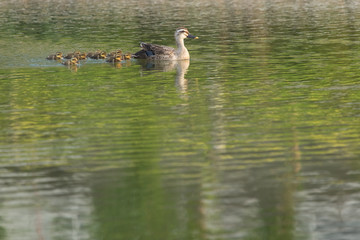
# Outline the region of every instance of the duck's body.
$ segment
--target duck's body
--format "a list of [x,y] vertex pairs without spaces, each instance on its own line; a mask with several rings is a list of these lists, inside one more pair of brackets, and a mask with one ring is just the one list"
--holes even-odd
[[187,38],[198,39],[194,36],[189,33],[189,31],[185,28],[178,28],[175,32],[175,38],[177,47],[176,49],[171,47],[161,45],[145,43],[140,43],[141,50],[137,52],[132,56],[135,58],[141,59],[160,60],[183,60],[190,59],[190,55],[187,49],[184,44],[184,39]]

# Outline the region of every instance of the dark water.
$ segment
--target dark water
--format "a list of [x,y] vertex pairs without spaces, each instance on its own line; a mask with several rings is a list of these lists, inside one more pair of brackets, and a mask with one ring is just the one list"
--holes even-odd
[[[33,239],[104,239],[149,240],[195,239],[354,240],[360,239],[360,11],[360,4],[355,1],[181,1],[95,1],[87,0],[35,1],[5,0],[0,5],[0,239],[14,240]],[[136,52],[140,40],[174,46],[173,33],[178,26],[185,26],[200,39],[186,41],[192,60],[173,63],[144,63],[133,60],[114,66],[99,60],[83,61],[78,68],[68,69],[59,63],[45,60],[50,53],[103,49],[109,51],[121,48],[125,51]]]

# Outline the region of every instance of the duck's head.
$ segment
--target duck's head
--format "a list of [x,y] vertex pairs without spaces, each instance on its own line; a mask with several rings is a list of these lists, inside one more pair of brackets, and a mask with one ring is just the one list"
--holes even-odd
[[78,58],[74,57],[72,57],[70,61],[71,61],[71,64],[77,64],[78,62]]
[[102,51],[101,51],[99,55],[99,57],[105,59],[106,57],[106,52]]
[[131,59],[131,53],[127,53],[123,55],[123,57],[126,61],[127,60]]
[[62,54],[63,56],[62,52],[56,52],[55,56],[57,57],[55,58],[62,58]]
[[79,60],[83,60],[86,59],[86,53],[81,53],[77,55],[76,55]]
[[177,29],[176,29],[175,33],[175,37],[176,39],[178,38],[182,39],[189,38],[193,39],[197,39],[199,38],[195,36],[190,34],[187,28],[182,27]]
[[122,59],[122,55],[120,54],[116,54],[115,57],[116,61],[121,61]]

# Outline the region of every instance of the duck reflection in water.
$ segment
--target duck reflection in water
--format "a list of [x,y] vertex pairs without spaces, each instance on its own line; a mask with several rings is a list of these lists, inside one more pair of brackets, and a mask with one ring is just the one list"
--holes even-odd
[[145,71],[150,71],[152,70],[164,72],[169,72],[175,70],[176,70],[175,84],[178,89],[183,92],[186,92],[188,84],[187,79],[185,79],[185,74],[186,74],[190,64],[190,60],[188,59],[184,59],[186,60],[170,61],[160,61],[162,60],[156,61],[142,60],[138,60],[138,62],[142,67],[142,73],[143,75]]

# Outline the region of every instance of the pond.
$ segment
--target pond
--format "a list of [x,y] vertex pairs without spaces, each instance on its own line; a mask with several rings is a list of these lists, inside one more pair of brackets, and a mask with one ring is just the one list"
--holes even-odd
[[[124,0],[115,1],[77,0],[4,0],[0,5],[0,240],[49,239],[94,240],[132,240],[251,239],[302,240],[306,239],[343,240],[360,239],[360,5],[357,1],[289,1],[245,1],[188,0],[177,2],[162,0],[146,1]],[[132,59],[114,65],[101,60],[83,60],[78,67],[69,68],[56,61],[45,60],[47,56],[58,51],[66,53],[77,50],[87,52],[99,49],[109,52],[120,48],[125,52],[137,52],[141,41],[174,46],[174,30],[183,25],[200,39],[184,41],[191,55],[191,61],[165,62],[144,62]]]

